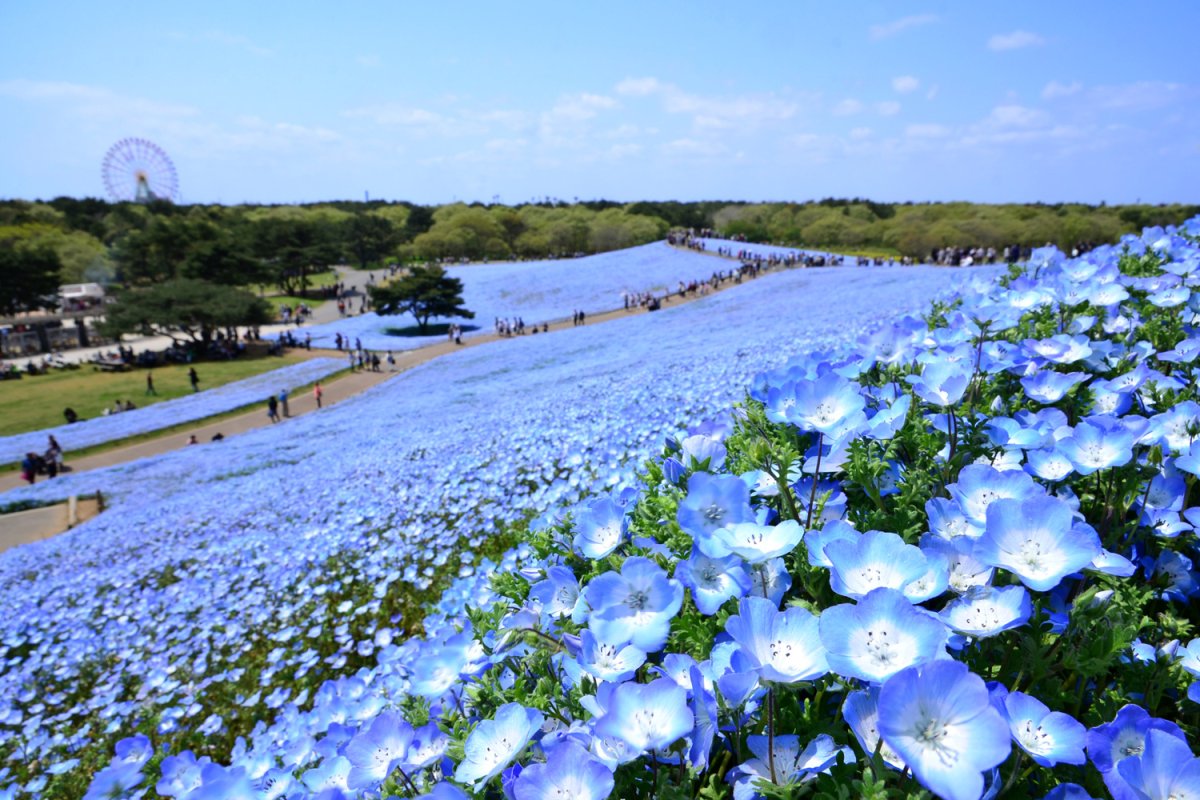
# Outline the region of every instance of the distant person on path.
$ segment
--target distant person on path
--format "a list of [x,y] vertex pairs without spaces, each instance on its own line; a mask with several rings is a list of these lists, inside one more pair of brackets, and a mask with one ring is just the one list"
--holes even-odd
[[28,452],[21,463],[22,478],[31,485],[35,483],[38,469],[38,458],[35,453]]
[[380,372],[380,359],[377,353],[373,353],[371,356],[372,372]]
[[48,435],[48,448],[44,456],[44,460],[48,476],[50,478],[55,478],[60,470],[62,459],[62,449],[56,439],[53,435]]
[[395,359],[393,355],[392,351],[388,350],[386,360],[388,364],[390,372],[395,370]]
[[279,421],[278,408],[278,400],[274,395],[270,395],[267,402],[268,411],[267,415],[271,422],[275,423]]
[[318,409],[322,408],[323,389],[318,381],[314,384],[313,395]]
[[186,445],[190,446],[191,445],[198,445],[199,443],[198,439],[196,434],[190,434]]
[[63,413],[66,420],[67,424],[72,424],[78,421],[78,416],[72,407],[65,408]]
[[211,437],[211,441],[216,442],[223,441],[225,437],[222,432],[217,432]]
[[288,401],[288,393],[286,388],[279,393],[279,403],[282,413],[282,417],[286,418],[290,418],[290,411]]
[[146,377],[146,395],[151,396],[155,396],[157,393],[154,386],[152,372],[148,371]]
[[198,387],[200,380],[194,367],[189,367],[189,380],[194,392],[198,392],[199,391]]

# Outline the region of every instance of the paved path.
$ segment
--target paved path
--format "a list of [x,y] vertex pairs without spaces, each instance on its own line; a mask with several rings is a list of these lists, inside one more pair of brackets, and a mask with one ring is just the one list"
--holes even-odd
[[[185,445],[193,433],[201,443],[209,442],[218,431],[227,437],[272,424],[266,416],[266,402],[264,397],[262,408],[216,422],[198,421],[194,427],[183,428],[173,433],[73,460],[68,451],[65,461],[72,472],[82,472],[123,463],[179,449]],[[493,342],[506,337],[491,333],[464,338],[462,346],[446,341],[411,350],[395,352],[395,371],[389,372],[385,363],[381,372],[355,372],[324,384],[323,404],[326,408],[414,367],[450,352]],[[590,315],[585,319],[588,326],[649,312],[641,308],[619,309]],[[292,419],[317,410],[311,391],[288,400]],[[25,485],[18,472],[0,474],[0,493]],[[699,298],[699,293],[684,297],[670,296],[663,308],[673,307]],[[575,326],[570,318],[548,322],[549,333]],[[357,276],[359,286],[365,284],[366,274],[347,270],[347,285],[352,286]],[[348,359],[345,353],[313,350],[313,355],[326,355]],[[709,295],[738,285],[730,279]],[[333,320],[338,318],[336,303],[332,303]],[[278,424],[289,424],[287,419]],[[321,308],[331,305],[328,301]]]

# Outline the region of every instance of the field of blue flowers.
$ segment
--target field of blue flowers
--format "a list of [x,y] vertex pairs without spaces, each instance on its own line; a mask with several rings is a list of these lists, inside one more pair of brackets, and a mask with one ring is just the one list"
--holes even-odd
[[[80,529],[0,558],[0,579],[10,611],[0,623],[0,752],[9,795],[225,797],[873,797],[1191,797],[1200,789],[1200,764],[1189,748],[1198,728],[1193,485],[1200,466],[1195,379],[1198,249],[1186,232],[1156,230],[1074,260],[1041,250],[1021,274],[920,268],[799,270],[768,275],[734,290],[650,316],[459,351],[328,410],[278,427],[99,474],[118,505]],[[68,489],[66,482],[4,494],[4,500]]]
[[129,411],[29,433],[0,437],[0,461],[18,462],[28,452],[41,452],[45,450],[48,435],[54,435],[66,450],[76,450],[111,442],[224,413],[253,403],[264,402],[268,396],[321,379],[347,366],[341,359],[315,358],[201,392]]
[[[514,319],[520,316],[528,324],[569,318],[576,309],[591,314],[623,307],[622,293],[675,291],[679,282],[703,281],[719,270],[727,271],[737,264],[698,253],[676,249],[661,241],[633,248],[574,259],[550,261],[504,262],[449,267],[447,273],[464,281],[464,306],[476,313],[474,320],[458,320],[461,324],[488,334],[493,331],[495,318]],[[410,349],[445,340],[445,336],[390,336],[386,330],[408,328],[416,324],[410,315],[381,316],[369,313],[306,329],[317,343],[328,347],[337,333],[360,341],[367,350]]]

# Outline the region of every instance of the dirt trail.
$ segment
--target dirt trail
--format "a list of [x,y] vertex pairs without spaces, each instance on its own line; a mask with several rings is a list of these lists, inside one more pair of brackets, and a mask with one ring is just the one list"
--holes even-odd
[[[73,473],[90,471],[176,450],[186,446],[190,435],[195,435],[200,443],[206,443],[218,432],[227,437],[273,424],[267,418],[265,397],[261,408],[215,422],[197,421],[193,427],[187,427],[170,434],[76,459],[66,453],[65,462]],[[489,333],[465,338],[460,346],[447,341],[410,350],[395,352],[395,370],[389,372],[386,364],[381,365],[381,372],[354,372],[323,384],[323,407],[327,408],[414,367],[451,352],[508,338]],[[616,309],[587,316],[585,324],[590,326],[649,312],[642,308]],[[289,399],[290,418],[293,419],[318,410],[311,390]],[[0,493],[26,484],[17,472],[0,475]],[[682,297],[673,294],[662,308],[676,307],[699,298],[698,292]],[[548,329],[551,333],[575,326],[571,319],[549,321]],[[314,356],[322,355],[349,359],[344,352],[312,350]],[[739,285],[732,280],[725,280],[718,289],[709,289],[710,295]],[[286,425],[290,419],[285,419],[277,424]]]

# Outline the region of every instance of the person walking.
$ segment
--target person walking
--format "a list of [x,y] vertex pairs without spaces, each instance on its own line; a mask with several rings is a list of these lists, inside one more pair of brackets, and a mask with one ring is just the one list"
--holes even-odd
[[268,410],[267,414],[269,419],[273,424],[279,421],[278,408],[278,401],[275,395],[268,396],[267,404]]
[[280,409],[284,418],[290,418],[290,411],[288,401],[288,393],[286,388],[279,393],[279,401]]
[[318,409],[322,408],[323,389],[318,381],[314,384],[313,395]]
[[157,394],[154,386],[152,371],[148,371],[146,377],[146,395],[150,396],[154,396]]
[[200,380],[194,367],[189,367],[189,381],[193,389],[194,393],[199,391],[198,387]]

